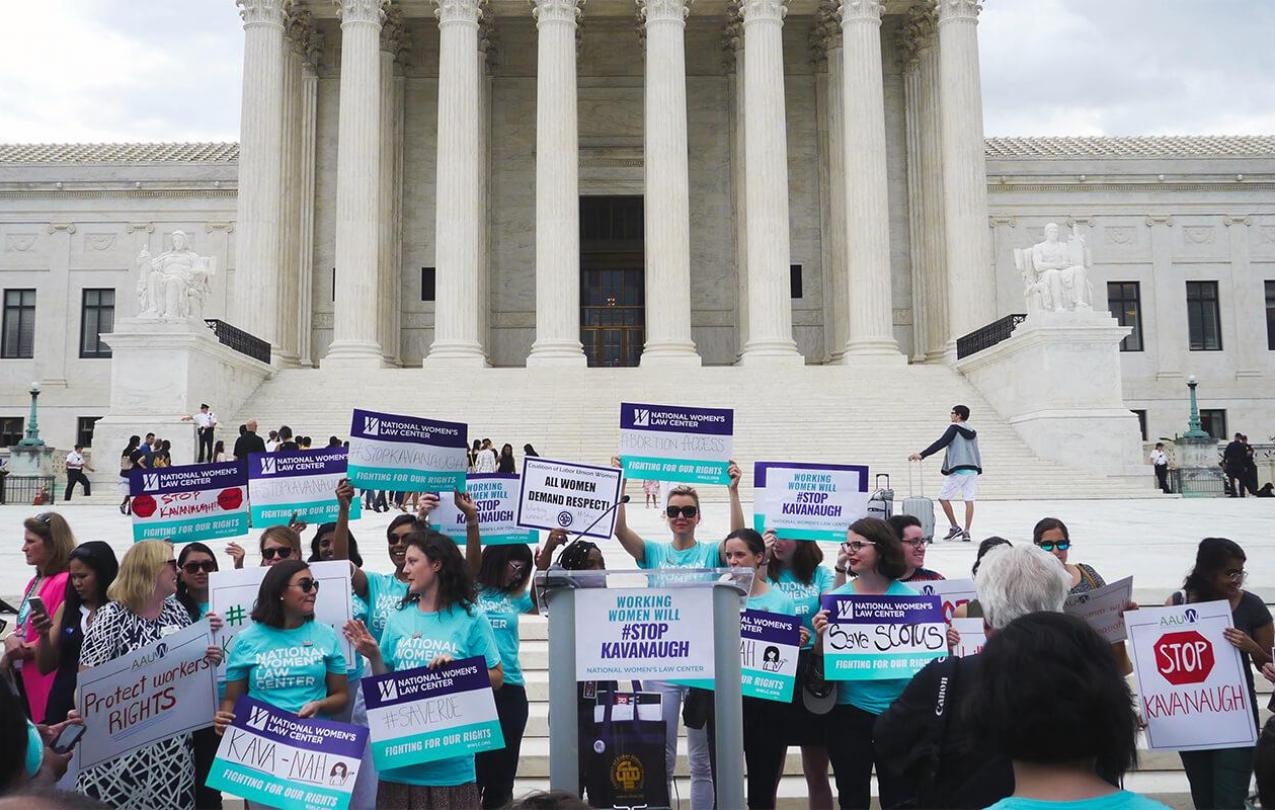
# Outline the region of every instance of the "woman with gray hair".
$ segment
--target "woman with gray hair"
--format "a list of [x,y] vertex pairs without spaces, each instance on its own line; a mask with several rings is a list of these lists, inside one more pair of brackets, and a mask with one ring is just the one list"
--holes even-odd
[[[878,760],[917,787],[915,807],[982,808],[1014,793],[1013,769],[1008,757],[988,754],[974,736],[964,716],[965,700],[977,691],[982,675],[982,656],[977,654],[963,658],[950,657],[930,663],[914,677],[897,700],[878,718],[873,733]],[[1021,616],[1041,611],[1061,612],[1068,593],[1069,579],[1050,554],[1035,546],[1006,546],[991,549],[982,560],[975,580],[986,631],[989,637]]]

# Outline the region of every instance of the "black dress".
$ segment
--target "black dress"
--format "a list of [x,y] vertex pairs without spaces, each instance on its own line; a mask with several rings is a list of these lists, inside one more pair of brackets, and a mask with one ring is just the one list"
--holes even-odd
[[68,713],[74,706],[74,693],[76,688],[81,649],[83,642],[83,618],[85,614],[82,607],[81,614],[68,624],[66,616],[63,620],[64,626],[58,639],[59,649],[59,665],[50,691],[45,713],[45,723],[51,725],[64,721]]

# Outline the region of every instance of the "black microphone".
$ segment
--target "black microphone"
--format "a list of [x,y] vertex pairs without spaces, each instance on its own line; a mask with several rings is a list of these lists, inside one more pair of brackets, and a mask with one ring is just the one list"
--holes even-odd
[[625,504],[629,502],[631,498],[629,495],[625,494],[614,504],[602,513],[588,526],[576,535],[572,542],[578,541],[590,530],[608,515],[617,509],[621,504]]

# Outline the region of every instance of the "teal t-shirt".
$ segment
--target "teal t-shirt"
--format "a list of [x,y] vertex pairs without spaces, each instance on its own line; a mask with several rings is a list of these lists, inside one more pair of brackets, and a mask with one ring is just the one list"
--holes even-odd
[[1052,801],[1014,797],[1007,797],[990,806],[987,810],[1169,810],[1168,806],[1159,802],[1128,791],[1121,790],[1106,796],[1074,801]]
[[[837,704],[842,705],[851,705],[874,715],[881,715],[903,691],[911,678],[890,679],[846,681],[837,682]],[[900,582],[894,580],[884,594],[891,596],[907,596],[918,594],[915,590]],[[854,579],[829,592],[837,595],[858,594],[854,587]]]
[[499,653],[503,671],[503,683],[507,685],[524,686],[525,680],[521,669],[519,655],[520,638],[519,633],[519,617],[531,610],[533,602],[530,595],[525,589],[522,593],[510,595],[493,588],[485,588],[478,593],[478,604],[489,621]]
[[[365,669],[364,657],[355,652],[353,661],[347,662],[349,669],[349,678],[351,685],[351,690],[358,688],[357,681],[363,677]],[[368,603],[355,593],[351,593],[351,618],[366,624],[368,620]]]
[[25,755],[25,770],[28,778],[34,778],[38,772],[43,763],[44,742],[40,735],[38,728],[27,719],[27,743]]
[[[500,663],[500,656],[489,621],[481,610],[474,608],[472,614],[456,606],[443,611],[423,612],[415,605],[410,605],[390,615],[380,645],[384,662],[389,669],[396,671],[425,667],[438,655],[447,654],[456,659],[482,656],[490,670]],[[379,771],[380,779],[388,782],[436,787],[450,787],[476,781],[474,754],[469,754],[401,768]]]
[[[680,550],[674,548],[670,542],[645,541],[645,558],[637,565],[641,569],[650,570],[680,568],[717,568],[721,566],[718,542],[697,542],[689,548]],[[668,577],[650,577],[650,587],[660,587],[683,580],[689,577],[666,576]]]
[[793,600],[779,589],[772,586],[767,592],[759,595],[750,595],[746,601],[746,608],[750,610],[763,611],[791,616],[796,616],[796,610]]
[[408,585],[395,577],[393,573],[386,573],[365,572],[368,583],[368,596],[367,600],[368,616],[368,628],[372,635],[380,641],[389,616],[396,612],[408,592]]
[[802,620],[802,624],[810,635],[805,648],[813,647],[815,636],[812,622],[813,616],[820,608],[820,597],[835,588],[835,576],[831,570],[822,565],[815,568],[809,584],[799,581],[788,567],[784,569],[777,580],[771,580],[771,584],[789,596],[795,605],[795,615]]
[[295,629],[276,628],[257,622],[239,633],[231,650],[227,664],[227,681],[248,680],[248,692],[251,696],[289,712],[296,713],[307,703],[327,697],[326,675],[331,674],[347,675],[347,664],[337,635],[330,625],[310,620]]

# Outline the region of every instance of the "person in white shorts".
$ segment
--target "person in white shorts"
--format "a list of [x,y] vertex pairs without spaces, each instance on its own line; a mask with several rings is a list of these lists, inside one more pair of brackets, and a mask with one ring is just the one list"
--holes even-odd
[[[970,411],[966,405],[954,405],[950,413],[951,424],[941,437],[927,448],[910,456],[910,460],[919,461],[945,448],[945,453],[941,472],[946,478],[937,498],[950,524],[950,529],[944,540],[960,539],[969,543],[976,495],[978,477],[982,472],[981,458],[977,440],[977,432],[968,422]],[[964,527],[958,526],[951,503],[954,499],[965,502]]]

